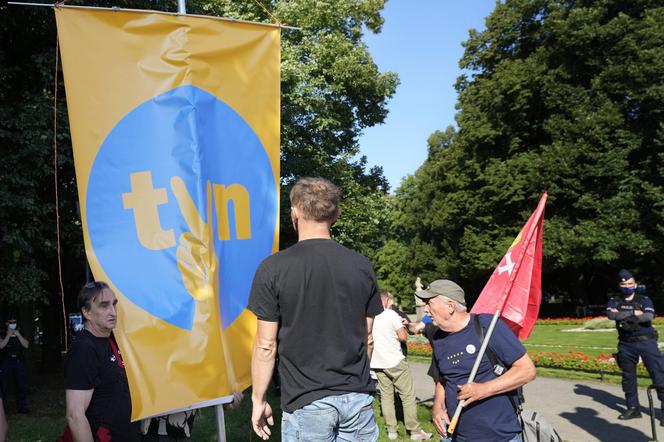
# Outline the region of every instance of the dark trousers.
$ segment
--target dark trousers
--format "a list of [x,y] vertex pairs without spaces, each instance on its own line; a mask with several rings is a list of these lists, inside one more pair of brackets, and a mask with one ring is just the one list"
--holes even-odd
[[141,442],[186,442],[191,439],[185,437],[181,438],[171,436],[163,435],[144,435]]
[[[660,352],[655,339],[650,340],[635,342],[619,342],[618,350],[618,362],[622,370],[622,386],[626,399],[626,403],[628,407],[639,407],[639,402],[637,388],[637,365],[640,356],[647,369],[654,384],[660,385],[664,385],[664,358]],[[662,402],[664,410],[664,392],[658,392],[658,397]]]
[[16,393],[17,407],[20,412],[27,412],[28,408],[27,396],[28,392],[27,381],[27,368],[25,362],[22,358],[17,358],[7,357],[2,364],[2,388],[6,402],[11,380],[14,382]]

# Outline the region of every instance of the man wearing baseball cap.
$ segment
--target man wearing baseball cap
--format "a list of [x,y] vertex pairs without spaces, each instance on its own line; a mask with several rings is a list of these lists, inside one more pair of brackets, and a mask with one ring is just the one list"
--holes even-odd
[[[625,394],[627,409],[617,417],[622,420],[641,418],[637,389],[637,365],[640,357],[651,375],[654,384],[663,385],[664,381],[663,360],[657,344],[657,333],[652,324],[655,313],[653,302],[646,296],[638,292],[638,285],[633,275],[627,269],[621,269],[618,274],[618,285],[622,295],[611,298],[607,305],[607,318],[615,320],[618,331],[618,351],[616,359],[617,363],[622,370],[622,387]],[[658,395],[664,411],[664,393],[658,391]],[[664,415],[659,424],[664,425]]]
[[474,381],[468,383],[469,376],[481,345],[479,327],[484,335],[491,321],[491,314],[470,315],[467,310],[464,290],[451,280],[436,280],[416,295],[426,303],[424,310],[431,316],[434,324],[443,332],[432,342],[434,363],[437,379],[432,413],[434,426],[443,437],[447,437],[447,425],[460,400],[466,401],[455,432],[455,442],[471,441],[476,442],[502,441],[520,442],[522,430],[512,402],[519,404],[515,389],[535,379],[535,368],[522,344],[502,320],[498,321],[488,345],[501,366],[493,367],[486,353],[483,357]]

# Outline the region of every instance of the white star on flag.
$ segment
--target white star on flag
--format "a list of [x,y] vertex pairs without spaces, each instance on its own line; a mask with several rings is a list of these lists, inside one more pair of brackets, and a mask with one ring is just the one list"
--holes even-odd
[[511,259],[511,252],[508,252],[505,256],[506,264],[504,265],[499,265],[498,268],[498,273],[499,275],[507,271],[510,276],[514,268],[515,264]]

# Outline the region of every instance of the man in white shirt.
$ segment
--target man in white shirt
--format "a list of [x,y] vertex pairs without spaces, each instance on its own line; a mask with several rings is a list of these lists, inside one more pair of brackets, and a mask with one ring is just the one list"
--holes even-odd
[[373,336],[374,340],[374,349],[371,361],[371,368],[376,372],[381,398],[381,405],[386,424],[389,439],[395,441],[398,437],[394,398],[395,388],[401,398],[403,406],[405,426],[410,433],[410,440],[429,440],[432,435],[423,431],[417,419],[417,410],[412,375],[408,364],[400,348],[400,342],[405,342],[408,337],[408,333],[399,315],[390,308],[393,303],[392,295],[385,291],[381,291],[381,300],[385,310],[374,318]]

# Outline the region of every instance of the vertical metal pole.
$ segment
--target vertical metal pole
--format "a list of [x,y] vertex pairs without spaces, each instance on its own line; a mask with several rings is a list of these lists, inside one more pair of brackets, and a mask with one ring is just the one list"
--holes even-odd
[[186,14],[186,0],[178,0],[178,13],[181,14]]
[[223,405],[216,405],[215,408],[216,421],[217,431],[217,442],[226,442],[225,426],[225,422]]

